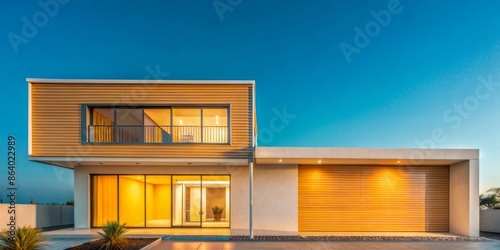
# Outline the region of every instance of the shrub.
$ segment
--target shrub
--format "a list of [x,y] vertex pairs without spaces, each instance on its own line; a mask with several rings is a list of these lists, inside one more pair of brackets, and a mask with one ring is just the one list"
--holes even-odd
[[29,226],[24,228],[24,226],[16,229],[14,238],[12,238],[8,230],[3,230],[0,234],[0,241],[1,249],[10,250],[33,250],[42,249],[45,239],[42,237],[41,230],[37,228],[33,228]]
[[124,250],[123,246],[127,243],[127,239],[123,236],[128,230],[125,228],[126,224],[120,224],[115,221],[109,221],[104,224],[103,229],[102,227],[103,232],[97,232],[101,237],[103,241],[103,245],[99,249],[110,250]]
[[480,198],[480,205],[484,205],[493,204],[499,203],[499,201],[496,194],[490,194],[488,195],[481,195]]

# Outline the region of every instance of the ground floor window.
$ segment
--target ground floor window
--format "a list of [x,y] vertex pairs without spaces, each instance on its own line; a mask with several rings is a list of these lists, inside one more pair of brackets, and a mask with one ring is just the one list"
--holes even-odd
[[92,175],[91,192],[91,208],[92,227],[99,227],[108,221],[112,220],[126,223],[128,227],[229,227],[230,219],[230,175]]

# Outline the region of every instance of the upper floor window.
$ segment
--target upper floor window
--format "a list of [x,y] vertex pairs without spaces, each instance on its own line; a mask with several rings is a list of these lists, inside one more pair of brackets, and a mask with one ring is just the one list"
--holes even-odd
[[93,143],[199,143],[225,144],[229,143],[229,110],[228,106],[165,106],[143,107],[120,107],[88,106],[86,109],[86,141]]

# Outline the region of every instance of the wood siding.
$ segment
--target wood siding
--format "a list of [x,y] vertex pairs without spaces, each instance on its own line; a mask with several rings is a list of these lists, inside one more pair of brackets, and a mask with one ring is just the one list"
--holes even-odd
[[374,231],[449,232],[449,166],[421,166],[415,167],[393,166],[299,166],[299,231],[305,232],[310,231],[331,231]]
[[[67,157],[71,156],[86,157],[127,157],[196,158],[248,159],[252,157],[252,146],[253,84],[142,84],[136,84],[88,84],[32,83],[32,157]],[[190,144],[127,144],[81,144],[81,104],[112,104],[133,107],[140,105],[181,105],[192,104],[196,105],[211,104],[230,105],[230,145]]]

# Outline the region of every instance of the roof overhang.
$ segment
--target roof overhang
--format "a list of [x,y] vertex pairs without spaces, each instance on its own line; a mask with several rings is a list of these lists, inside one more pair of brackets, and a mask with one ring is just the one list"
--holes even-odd
[[106,166],[248,166],[249,160],[245,159],[226,159],[182,158],[125,158],[111,157],[107,158],[103,157],[102,158],[88,157],[29,157],[29,160],[47,164],[55,165],[61,167],[72,169],[79,166],[100,166],[98,165]]
[[332,148],[310,147],[257,147],[255,151],[255,160],[256,164],[287,164],[310,165],[411,165],[415,166],[422,165],[449,165],[465,161],[479,159],[479,149],[402,149],[380,148]]

